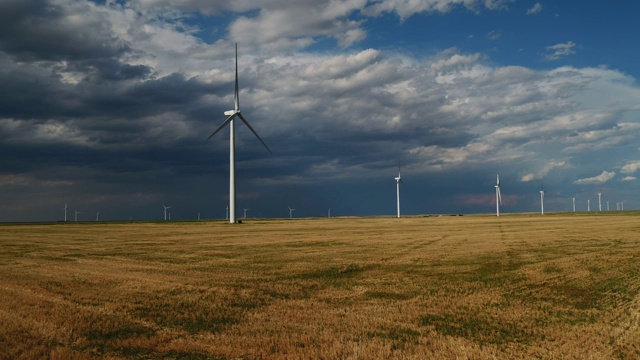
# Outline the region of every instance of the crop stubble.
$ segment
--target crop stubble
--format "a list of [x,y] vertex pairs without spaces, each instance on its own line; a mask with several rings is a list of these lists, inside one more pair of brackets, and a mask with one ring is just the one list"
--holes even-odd
[[0,358],[183,358],[187,359],[382,358],[640,358],[640,222],[635,215],[597,215],[425,217],[280,220],[250,220],[239,226],[219,222],[102,224],[0,225]]

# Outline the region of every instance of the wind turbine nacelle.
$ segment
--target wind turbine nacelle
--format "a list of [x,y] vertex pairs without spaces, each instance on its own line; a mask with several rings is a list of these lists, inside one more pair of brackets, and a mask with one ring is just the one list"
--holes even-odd
[[225,110],[224,115],[229,116],[230,116],[236,113],[236,111],[234,110],[228,110],[230,111],[226,111]]

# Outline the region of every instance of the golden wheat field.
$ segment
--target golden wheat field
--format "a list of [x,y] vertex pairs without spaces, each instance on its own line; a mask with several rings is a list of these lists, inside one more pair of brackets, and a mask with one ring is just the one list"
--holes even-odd
[[640,213],[594,214],[580,214],[430,217],[251,220],[233,226],[219,221],[149,223],[80,223],[0,226],[0,357],[4,359],[302,359],[502,359],[525,358],[562,359],[634,359],[640,357]]

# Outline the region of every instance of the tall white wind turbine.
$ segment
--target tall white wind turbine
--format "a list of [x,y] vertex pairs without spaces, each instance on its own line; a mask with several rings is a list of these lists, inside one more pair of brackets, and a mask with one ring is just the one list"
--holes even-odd
[[496,215],[499,216],[500,216],[501,195],[500,188],[500,184],[499,175],[497,175],[497,182],[495,186],[496,190]]
[[395,177],[397,188],[397,218],[400,218],[400,184],[402,181],[401,175],[400,172],[400,166],[399,168],[399,172],[397,177]]
[[544,190],[542,186],[540,191],[541,205],[541,215],[544,215]]
[[599,212],[601,212],[602,211],[601,196],[602,195],[601,192],[598,192],[598,202]]
[[588,207],[587,208],[588,212],[590,212],[590,199],[588,199],[587,202]]
[[166,222],[167,218],[167,210],[173,207],[171,206],[165,206],[164,204],[162,205],[164,209],[164,219]]
[[576,212],[575,197],[572,198],[573,202],[573,212]]
[[67,208],[67,203],[65,203],[64,210],[64,222],[67,222],[67,212],[68,206]]
[[235,102],[234,100],[235,106],[233,110],[225,111],[224,114],[229,117],[207,138],[210,139],[223,128],[228,124],[230,131],[230,170],[229,193],[229,220],[232,224],[236,222],[236,202],[235,179],[235,136],[234,119],[237,117],[247,126],[270,153],[272,153],[264,141],[260,137],[243,116],[240,111],[239,100],[238,72],[237,57],[237,42],[236,45],[236,56],[235,79]]
[[290,218],[292,218],[292,212],[296,210],[297,209],[292,208],[289,206],[288,206]]

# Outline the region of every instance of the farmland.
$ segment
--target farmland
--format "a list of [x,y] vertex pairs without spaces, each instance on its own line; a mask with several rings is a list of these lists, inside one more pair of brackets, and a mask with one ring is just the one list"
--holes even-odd
[[629,212],[610,213],[486,216],[248,220],[244,224],[230,225],[220,221],[136,223],[0,224],[0,358],[90,359],[95,358],[257,359],[312,358],[316,359],[429,358],[529,358],[632,359],[640,357],[640,214]]

